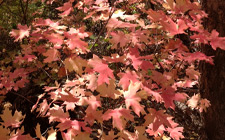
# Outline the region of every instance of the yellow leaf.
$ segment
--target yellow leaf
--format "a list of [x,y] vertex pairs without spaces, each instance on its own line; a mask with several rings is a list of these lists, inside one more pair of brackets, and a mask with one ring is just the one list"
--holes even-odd
[[83,59],[79,57],[69,57],[67,58],[66,58],[64,62],[65,66],[66,69],[70,72],[74,71],[81,75],[83,75],[81,74],[85,71],[83,71],[83,67],[86,67],[87,65],[87,61],[86,61]]
[[23,118],[24,120],[25,114],[23,117],[22,112],[18,112],[17,109],[12,117],[12,114],[10,109],[9,109],[11,105],[10,103],[6,103],[4,106],[5,109],[4,110],[2,115],[0,115],[0,117],[1,117],[3,121],[2,125],[4,125],[6,127],[12,126],[13,127],[19,127],[22,122]]
[[9,138],[9,129],[5,128],[2,127],[4,126],[0,126],[0,139],[3,140],[8,140]]
[[90,134],[86,132],[83,132],[79,134],[72,139],[75,140],[93,140],[89,137],[90,135]]

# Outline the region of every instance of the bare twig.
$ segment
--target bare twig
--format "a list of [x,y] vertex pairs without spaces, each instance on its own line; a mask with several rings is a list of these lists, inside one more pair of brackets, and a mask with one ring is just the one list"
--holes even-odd
[[34,103],[30,100],[22,95],[15,92],[11,92],[14,94],[23,98],[29,102],[33,104],[36,104]]
[[0,6],[6,1],[4,0],[3,0],[0,2]]
[[109,17],[106,22],[105,25],[104,25],[99,33],[97,38],[93,44],[90,48],[90,49],[94,47],[94,46],[97,42],[99,40],[100,36],[108,23],[112,16],[115,10],[112,11],[113,8],[114,10],[113,6],[110,10]]
[[[164,73],[165,70],[159,61],[155,53],[155,50],[153,54],[156,60],[160,67],[163,71]],[[148,46],[144,41],[145,46],[148,47]],[[156,47],[157,49],[157,46]]]

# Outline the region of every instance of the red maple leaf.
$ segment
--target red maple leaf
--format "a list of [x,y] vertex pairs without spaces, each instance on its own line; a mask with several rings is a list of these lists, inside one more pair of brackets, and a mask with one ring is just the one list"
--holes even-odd
[[166,108],[172,108],[174,111],[175,107],[174,101],[182,101],[186,99],[187,97],[188,96],[184,93],[175,93],[175,90],[171,87],[167,87],[163,92],[161,96],[162,96],[164,103]]
[[168,116],[170,115],[164,113],[165,111],[166,110],[162,110],[156,111],[155,109],[151,108],[149,110],[148,108],[149,114],[146,115],[145,118],[146,121],[145,124],[146,125],[152,124],[153,125],[152,128],[153,131],[158,131],[159,127],[163,124],[163,125],[169,127],[167,126],[172,127],[171,124],[171,120],[170,122],[171,116]]

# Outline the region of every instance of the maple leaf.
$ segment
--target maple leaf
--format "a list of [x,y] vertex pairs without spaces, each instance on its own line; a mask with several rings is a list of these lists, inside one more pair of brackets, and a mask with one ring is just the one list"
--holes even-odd
[[157,131],[159,127],[163,124],[165,126],[167,126],[172,127],[170,121],[171,116],[168,116],[170,115],[164,113],[165,111],[166,110],[162,110],[156,111],[155,109],[151,108],[149,110],[148,108],[149,114],[148,113],[145,117],[146,122],[143,124],[146,125],[152,124],[153,125],[152,128],[153,131]]
[[123,134],[120,134],[120,137],[125,139],[134,140],[138,140],[138,137],[136,133],[135,134],[133,133],[128,132],[130,131],[123,130]]
[[125,117],[124,118],[129,120],[133,120],[133,116],[130,114],[130,110],[122,108],[118,108],[113,110],[111,109],[107,110],[102,116],[103,120],[109,120],[112,116],[113,120],[113,127],[117,127],[118,129],[123,130],[123,123],[122,125],[123,118],[121,117]]
[[78,133],[81,129],[81,126],[85,127],[85,126],[84,122],[79,121],[75,120],[66,119],[65,121],[58,124],[57,127],[57,129],[58,127],[60,131],[63,131],[67,129],[71,128],[77,131]]
[[194,69],[194,65],[189,66],[186,70],[186,74],[189,78],[191,80],[198,80],[198,77],[200,77],[200,73],[196,70]]
[[114,131],[112,130],[108,132],[108,134],[107,136],[104,132],[102,135],[102,139],[100,140],[114,140],[114,138],[115,138],[119,135],[114,135]]
[[199,111],[202,112],[203,112],[203,109],[206,113],[207,110],[206,110],[210,105],[211,107],[210,101],[206,99],[202,99],[200,100]]
[[93,59],[89,60],[88,64],[92,66],[95,69],[93,70],[99,73],[98,80],[98,85],[100,85],[104,83],[105,83],[109,84],[109,80],[108,76],[109,77],[113,79],[114,79],[113,71],[109,68],[107,64],[103,63],[101,59],[98,56],[94,55],[93,54]]
[[154,96],[153,97],[157,102],[161,102],[162,100],[162,99],[161,95],[157,92],[152,90],[147,87],[144,87],[144,89],[150,96]]
[[11,137],[9,137],[10,130],[8,128],[4,127],[1,125],[0,128],[0,135],[1,133],[0,138],[2,140],[7,140]]
[[126,28],[136,27],[137,25],[138,24],[133,24],[125,22],[119,21],[119,20],[115,18],[111,18],[108,22],[109,23],[105,26],[110,29],[117,28],[123,28],[128,27]]
[[162,135],[166,129],[165,128],[163,124],[158,127],[158,129],[154,130],[153,129],[153,123],[151,123],[150,125],[149,123],[148,129],[147,127],[146,131],[150,136],[154,136],[157,137],[158,135]]
[[136,131],[135,132],[138,137],[139,140],[148,140],[148,139],[145,135],[145,131],[146,131],[145,127],[141,126],[137,126],[135,127]]
[[127,55],[127,58],[130,58],[132,60],[132,64],[135,69],[138,70],[139,66],[141,66],[142,62],[142,61],[139,57],[139,53],[138,48],[134,47],[136,48],[129,48],[130,53]]
[[203,53],[199,52],[195,52],[193,53],[185,53],[184,56],[181,56],[181,54],[178,54],[180,58],[181,58],[189,62],[190,63],[196,60],[203,60],[211,64],[213,64],[213,61],[212,56],[207,56]]
[[155,22],[163,20],[166,20],[166,16],[164,12],[162,11],[155,11],[151,9],[149,9],[146,13],[148,14],[148,18],[149,18],[153,21]]
[[69,0],[68,2],[64,3],[65,4],[61,7],[56,8],[57,10],[62,11],[64,12],[58,15],[64,16],[68,16],[73,9],[72,4]]
[[126,72],[124,73],[119,73],[118,76],[121,77],[119,84],[120,85],[122,85],[123,90],[127,90],[128,86],[130,85],[130,81],[134,82],[132,83],[138,82],[138,78],[139,78],[135,72],[134,71],[126,70]]
[[49,63],[53,61],[57,61],[59,56],[59,51],[57,49],[51,48],[52,49],[48,49],[45,53],[42,54],[48,58],[46,58],[44,59],[44,63]]
[[198,105],[198,103],[200,99],[200,94],[195,94],[197,95],[193,95],[187,102],[188,106],[192,108],[196,108]]
[[11,36],[15,38],[15,41],[18,41],[23,39],[24,37],[28,37],[29,36],[30,26],[28,29],[27,25],[23,25],[19,24],[17,26],[19,30],[13,29],[10,33]]
[[111,18],[118,18],[118,17],[122,19],[125,19],[129,21],[137,19],[138,15],[124,15],[125,11],[119,10],[118,10],[114,12]]
[[46,140],[46,138],[42,136],[41,132],[40,125],[41,124],[37,123],[35,131],[36,133],[37,138],[39,138],[41,140]]
[[54,104],[54,107],[50,108],[47,114],[48,117],[49,115],[49,122],[55,121],[59,122],[63,122],[66,121],[67,118],[69,118],[69,113],[68,112],[64,112],[62,108],[62,107],[59,106]]
[[175,139],[176,140],[180,140],[180,138],[184,138],[183,134],[182,136],[183,128],[184,127],[176,127],[179,125],[177,123],[173,123],[172,127],[168,127],[166,130],[170,133],[170,137]]
[[[125,47],[126,44],[129,43],[130,39],[128,34],[124,34],[122,31],[118,31],[118,33],[114,32],[111,32],[112,38],[111,40],[110,38],[110,42],[113,44],[114,44],[112,48],[113,49],[117,48],[118,45],[120,45],[120,47]],[[120,39],[123,38],[123,40]]]
[[161,95],[165,104],[165,107],[167,108],[171,107],[169,108],[172,108],[174,111],[175,109],[174,101],[184,101],[186,99],[187,95],[184,93],[175,93],[175,91],[172,87],[168,87],[163,91],[162,95]]
[[90,82],[87,84],[87,88],[91,90],[93,92],[96,88],[97,90],[98,85],[97,84],[97,76],[93,73],[91,74],[89,74],[84,77]]
[[[44,37],[47,39],[51,42],[51,43],[56,44],[59,46],[63,44],[64,37],[62,35],[55,33],[50,33],[52,34],[48,34]],[[60,46],[59,48],[61,48]]]
[[210,37],[209,41],[210,39],[210,44],[215,51],[218,47],[219,48],[223,50],[225,50],[225,44],[224,46],[225,42],[225,37],[219,37],[219,33],[215,30],[214,29],[211,33]]
[[94,123],[96,119],[97,121],[103,123],[102,120],[103,122],[102,117],[102,111],[96,111],[86,110],[86,116],[84,117],[85,121],[86,122],[90,124],[92,126]]
[[[77,36],[82,39],[86,38],[84,37],[88,37],[93,33],[87,32],[85,32],[85,26],[80,27],[79,29],[71,28],[70,29],[68,32],[65,32],[65,37],[66,35],[69,39],[70,38],[74,36]],[[70,34],[67,34],[68,33]]]
[[79,133],[77,136],[73,137],[73,140],[92,140],[92,138],[90,138],[90,134],[86,132],[81,132],[83,133]]
[[140,87],[140,84],[142,83],[137,82],[135,83],[131,82],[129,86],[128,91],[120,91],[123,93],[125,100],[126,107],[128,110],[130,106],[131,106],[135,113],[140,117],[140,112],[144,112],[143,106],[141,106],[139,102],[141,101],[141,98],[136,94]]
[[36,140],[29,135],[30,134],[26,135],[22,135],[24,132],[24,127],[23,127],[15,132],[17,133],[15,134],[11,133],[10,135],[10,139],[8,140]]
[[14,114],[15,115],[12,115],[12,111],[8,108],[12,105],[9,103],[8,103],[4,105],[4,109],[5,108],[2,115],[0,115],[0,116],[3,121],[2,125],[6,126],[4,127],[8,127],[10,126],[14,128],[17,127],[19,127],[21,123],[22,123],[24,118],[25,118],[25,114],[23,117],[22,112],[18,112],[17,109]]
[[83,59],[77,56],[78,57],[74,56],[72,57],[68,57],[64,60],[65,68],[70,72],[74,71],[78,73],[80,75],[82,75],[83,71],[84,72],[83,68],[87,67],[87,61],[86,61]]
[[[39,111],[39,115],[42,116],[44,116],[49,108],[49,106],[52,104],[48,104],[46,99],[44,99],[42,103],[39,104],[39,108],[36,110]],[[32,108],[32,112],[33,110],[35,108]]]
[[125,55],[121,56],[117,54],[111,54],[111,57],[107,56],[102,57],[105,58],[103,59],[109,62],[110,63],[116,63],[121,62],[119,63],[124,63],[125,59],[125,56],[123,56]]
[[185,33],[184,30],[186,30],[188,27],[183,20],[179,19],[177,22],[177,25],[174,21],[173,23],[173,20],[169,18],[168,21],[169,22],[161,21],[161,23],[165,30],[169,32],[171,36],[172,35],[173,36],[177,34],[181,34]]
[[66,90],[61,90],[63,91],[59,93],[60,97],[59,100],[60,100],[64,101],[63,105],[66,105],[66,111],[70,110],[74,110],[75,106],[75,103],[79,101],[79,98],[78,98],[74,95],[70,93],[70,92]]
[[78,48],[82,50],[82,51],[86,51],[88,49],[86,47],[89,45],[87,43],[83,41],[79,38],[75,36],[76,37],[70,37],[68,41],[67,42],[68,48],[72,49],[70,50],[75,50],[73,49]]
[[91,96],[83,100],[88,104],[89,104],[88,109],[87,107],[86,112],[89,112],[96,111],[97,107],[100,107],[101,106],[100,97],[98,96]]
[[100,96],[105,97],[109,97],[115,99],[119,96],[117,95],[120,95],[120,93],[117,89],[116,91],[116,87],[115,80],[111,79],[109,82],[109,83],[107,86],[105,83],[97,87],[96,92],[97,90],[100,94]]

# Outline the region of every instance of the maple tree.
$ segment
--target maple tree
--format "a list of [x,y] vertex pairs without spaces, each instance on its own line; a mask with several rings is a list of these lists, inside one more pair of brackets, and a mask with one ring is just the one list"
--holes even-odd
[[[200,44],[210,44],[213,49],[225,49],[224,45],[225,37],[219,37],[216,30],[209,32],[203,28],[202,20],[208,16],[201,8],[200,4],[196,1],[192,2],[188,0],[152,0],[148,2],[144,0],[120,0],[116,1],[96,0],[69,0],[64,2],[57,0],[41,1],[44,5],[60,4],[56,9],[58,13],[58,19],[36,17],[30,24],[24,25],[18,24],[16,29],[11,30],[10,34],[21,47],[20,52],[13,54],[12,65],[2,65],[0,71],[0,94],[4,96],[13,91],[17,91],[32,82],[43,86],[44,93],[39,93],[38,98],[30,111],[39,114],[35,117],[48,118],[49,123],[48,136],[44,136],[41,132],[40,124],[36,124],[36,138],[43,139],[56,139],[56,134],[60,133],[62,139],[68,140],[75,139],[131,139],[135,140],[152,138],[174,139],[178,140],[183,138],[183,127],[178,124],[168,110],[175,110],[175,102],[184,103],[193,109],[197,109],[203,113],[210,104],[209,100],[201,98],[199,92],[192,96],[181,90],[185,88],[191,88],[198,85],[199,73],[196,67],[200,60],[213,64],[212,56],[207,56],[200,51]],[[1,116],[2,120],[0,130],[6,136],[0,136],[9,139],[34,139],[29,134],[25,134],[21,124],[24,117],[18,110],[13,116],[6,106]],[[45,81],[39,77],[35,79],[29,78],[41,69],[49,77],[50,81]],[[89,26],[102,25],[100,30],[96,32]],[[141,123],[135,123],[137,117],[145,120]],[[159,108],[149,105],[149,102],[159,104]],[[187,36],[189,43],[185,43],[182,36]],[[113,125],[108,129],[104,128],[109,124]],[[127,128],[132,124],[132,131]],[[35,4],[36,0],[29,1]],[[37,11],[36,16],[42,13]],[[149,2],[154,8],[149,7]]]

